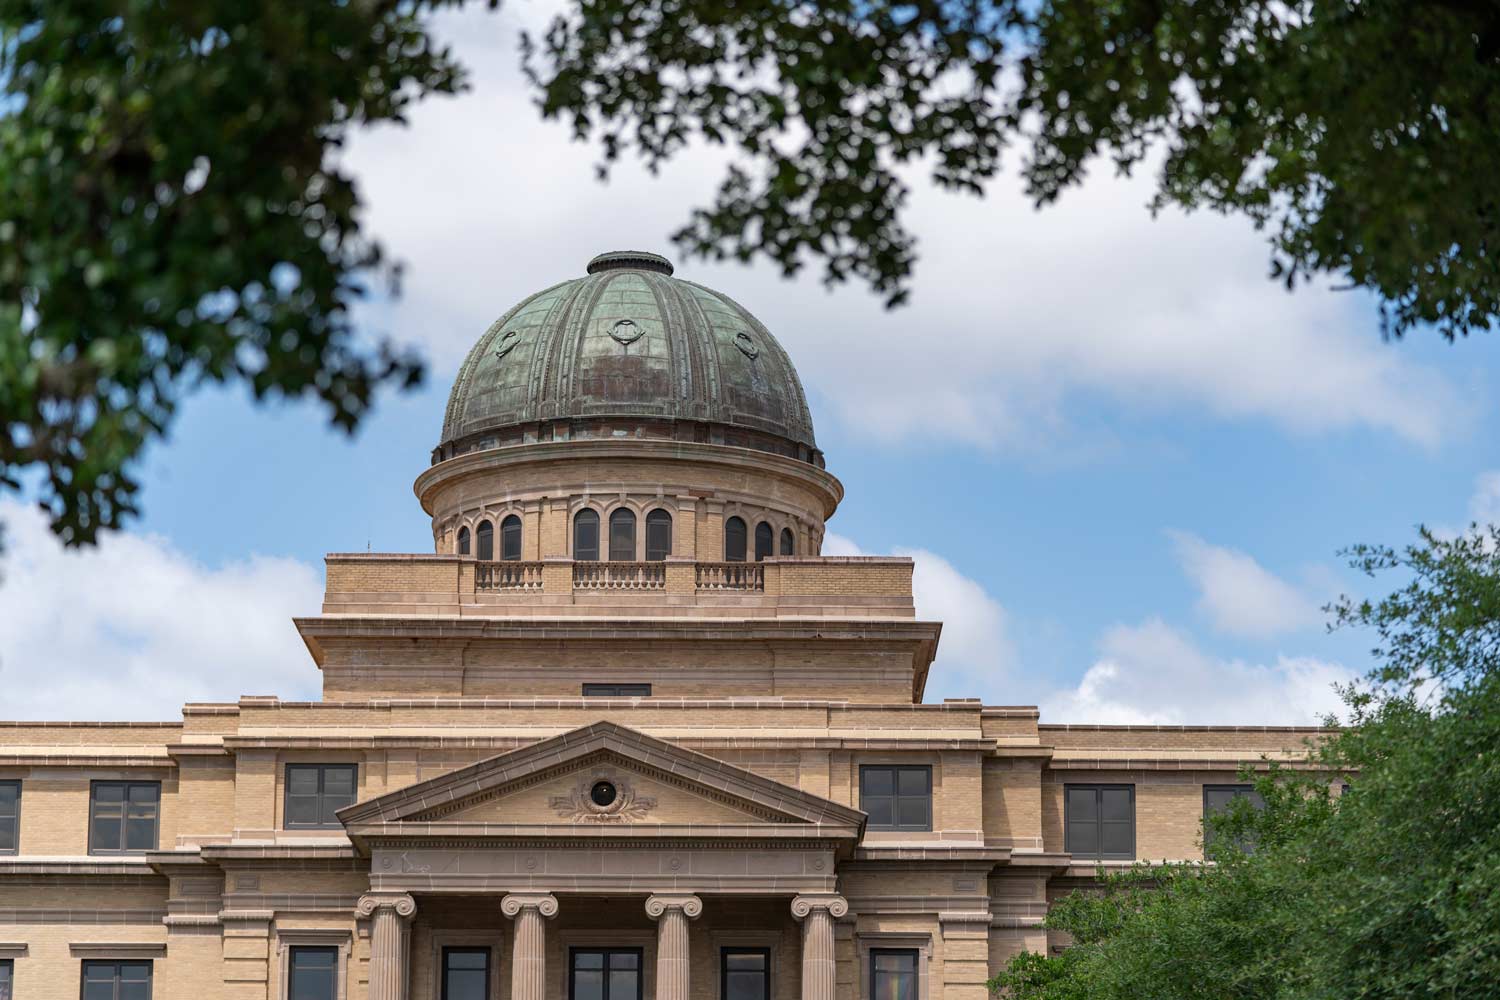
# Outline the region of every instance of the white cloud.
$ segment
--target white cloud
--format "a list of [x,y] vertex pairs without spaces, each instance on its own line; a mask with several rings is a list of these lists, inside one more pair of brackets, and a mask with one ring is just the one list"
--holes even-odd
[[1488,471],[1477,477],[1473,493],[1470,498],[1468,508],[1471,521],[1484,525],[1489,524],[1500,525],[1500,471]]
[[[782,281],[772,268],[682,264],[679,272],[722,288],[749,305],[788,346],[814,396],[818,414],[880,439],[962,439],[984,447],[1049,449],[1079,435],[1073,401],[1098,397],[1134,411],[1208,414],[1222,419],[1263,421],[1299,434],[1369,428],[1430,446],[1470,410],[1459,387],[1412,357],[1406,341],[1382,342],[1364,299],[1313,287],[1289,295],[1268,278],[1265,237],[1239,219],[1167,212],[1154,221],[1146,210],[1150,178],[1120,179],[1102,171],[1058,205],[1036,212],[1022,195],[1013,173],[999,178],[985,201],[940,192],[915,174],[909,221],[921,239],[918,281],[911,307],[889,313],[859,288],[826,293],[811,269],[795,282]],[[386,128],[356,138],[349,154],[370,199],[370,222],[409,267],[406,297],[386,319],[395,332],[427,345],[440,381],[491,321],[523,295],[574,274],[597,251],[628,245],[668,251],[666,235],[712,195],[724,160],[720,151],[689,150],[653,179],[627,163],[606,186],[594,180],[597,149],[569,142],[567,125],[541,122],[518,70],[513,38],[519,20],[540,24],[549,7],[506,5],[499,14],[475,10],[442,22],[474,74],[475,92],[455,99],[432,99],[414,112],[410,128]]]
[[[913,594],[918,618],[943,622],[943,632],[925,696],[926,701],[939,701],[945,697],[982,697],[993,701],[1003,693],[1006,680],[1010,680],[1015,655],[1009,635],[1006,610],[977,581],[965,576],[945,558],[926,550],[897,548],[894,553],[914,559]],[[851,540],[835,534],[826,535],[822,551],[825,556],[867,555]]]
[[5,549],[0,563],[0,719],[175,720],[185,701],[234,701],[242,694],[277,694],[289,699],[317,697],[320,676],[290,619],[295,615],[318,614],[322,595],[321,579],[315,569],[293,559],[256,557],[217,567],[202,566],[157,535],[107,534],[95,550],[65,551],[57,542],[36,509],[9,499],[0,501],[0,523],[5,524]]
[[1200,591],[1198,607],[1220,631],[1244,637],[1264,638],[1317,625],[1322,619],[1317,602],[1299,589],[1266,570],[1252,556],[1237,550],[1213,545],[1189,532],[1172,531],[1168,533],[1182,568]]
[[1234,724],[1239,725],[1316,724],[1327,714],[1337,714],[1343,705],[1332,685],[1353,681],[1356,675],[1343,665],[1310,657],[1278,656],[1273,664],[1257,664],[1216,658],[1199,649],[1187,635],[1154,618],[1133,626],[1122,625],[1109,629],[1100,640],[1100,656],[1075,688],[1054,692],[1041,700],[1042,719],[1049,722],[1115,724]]

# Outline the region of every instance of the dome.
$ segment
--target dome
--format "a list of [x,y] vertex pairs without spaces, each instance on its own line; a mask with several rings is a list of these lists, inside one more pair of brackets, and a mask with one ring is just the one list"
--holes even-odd
[[786,455],[822,466],[803,389],[785,350],[754,316],[722,293],[676,277],[668,259],[645,251],[603,253],[589,262],[584,275],[530,295],[508,311],[483,334],[462,364],[451,392],[435,462],[466,452],[527,442],[579,438],[663,438],[739,446]]

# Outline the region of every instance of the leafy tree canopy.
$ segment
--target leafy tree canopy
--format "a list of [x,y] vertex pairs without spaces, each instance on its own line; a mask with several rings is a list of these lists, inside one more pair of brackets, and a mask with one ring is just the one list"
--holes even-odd
[[460,69],[427,34],[424,15],[442,0],[333,2],[325,0],[127,0],[0,0],[0,479],[14,487],[23,469],[44,470],[41,499],[64,542],[85,544],[135,510],[138,485],[128,466],[150,440],[165,433],[181,395],[202,382],[240,382],[260,397],[311,395],[325,404],[335,424],[352,429],[381,383],[411,384],[421,374],[418,359],[386,342],[362,340],[351,323],[350,306],[373,280],[395,280],[380,248],[360,231],[359,202],[352,179],[331,157],[352,127],[400,119],[414,99],[461,86]]
[[[1351,552],[1353,564],[1372,573],[1391,571],[1406,577],[1402,587],[1380,601],[1344,601],[1334,606],[1336,622],[1372,628],[1380,638],[1381,666],[1359,690],[1348,692],[1355,725],[1312,751],[1313,770],[1274,768],[1255,782],[1266,804],[1260,812],[1245,803],[1215,823],[1215,865],[1146,866],[1104,880],[1102,892],[1074,894],[1048,915],[1049,926],[1070,936],[1073,945],[1059,955],[1020,954],[990,986],[1015,1000],[1317,1000],[1493,996],[1500,979],[1500,632],[1500,531],[1475,529],[1455,540],[1424,533],[1420,543],[1401,550],[1365,546]],[[1236,842],[1256,844],[1252,854],[1235,849]]]
[[917,249],[901,218],[908,192],[900,167],[920,165],[941,185],[978,194],[998,170],[1007,144],[1024,146],[1020,169],[1033,199],[1053,201],[1099,158],[1127,171],[1160,150],[1163,160],[1155,203],[1245,214],[1270,232],[1273,271],[1290,285],[1325,272],[1379,293],[1388,334],[1431,322],[1449,338],[1489,327],[1500,314],[1500,142],[1500,5],[1488,0],[948,0],[578,0],[527,48],[545,112],[600,140],[606,163],[632,151],[654,167],[698,137],[741,153],[710,206],[695,210],[676,238],[689,250],[713,257],[766,255],[788,272],[821,258],[829,281],[862,278],[894,304],[906,297]]

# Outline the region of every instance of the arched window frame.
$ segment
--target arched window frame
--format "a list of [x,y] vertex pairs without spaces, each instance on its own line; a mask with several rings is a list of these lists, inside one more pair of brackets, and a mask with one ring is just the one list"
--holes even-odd
[[492,522],[487,518],[479,521],[475,531],[476,539],[475,551],[477,560],[485,561],[494,560],[494,530]]
[[[571,519],[572,537],[572,556],[575,561],[598,561],[600,552],[600,527],[601,519],[597,510],[592,507],[584,506],[575,511]],[[593,535],[592,544],[592,554],[580,547],[579,529],[581,521],[591,523]]]
[[607,520],[608,530],[608,557],[610,561],[619,561],[632,562],[638,558],[637,535],[638,519],[636,513],[631,507],[622,504],[609,511]]
[[[673,540],[673,513],[665,507],[655,507],[648,512],[645,519],[644,555],[645,561],[661,561],[671,555]],[[664,526],[665,532],[665,547],[659,544],[653,547],[653,528],[659,533]]]
[[500,560],[505,561],[519,561],[522,557],[523,528],[521,519],[516,513],[510,513],[501,518],[499,531],[500,537]]
[[736,514],[724,520],[724,561],[729,562],[746,562],[748,551],[748,526],[744,518]]
[[756,523],[754,534],[754,551],[755,561],[759,562],[775,554],[775,531],[769,521],[761,520]]
[[471,541],[471,533],[468,525],[463,525],[458,529],[455,550],[456,554],[462,556],[469,556],[472,550]]
[[789,526],[783,526],[779,534],[779,542],[778,555],[782,557],[792,557],[796,555],[795,531]]

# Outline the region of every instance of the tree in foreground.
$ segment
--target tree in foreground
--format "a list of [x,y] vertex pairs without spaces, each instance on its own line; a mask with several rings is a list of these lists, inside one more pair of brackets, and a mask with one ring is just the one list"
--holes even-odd
[[421,374],[416,357],[357,332],[349,309],[371,283],[395,279],[379,247],[362,232],[356,186],[333,157],[351,128],[400,119],[413,100],[460,87],[459,67],[429,36],[423,15],[442,2],[290,0],[129,0],[0,0],[0,482],[15,487],[30,470],[53,529],[68,544],[88,543],[135,511],[138,486],[130,467],[150,441],[165,434],[182,396],[204,382],[243,383],[258,397],[313,396],[340,427],[353,428],[383,383],[410,384]]
[[1406,550],[1364,547],[1352,551],[1354,565],[1372,574],[1389,571],[1406,579],[1400,588],[1378,602],[1342,602],[1333,608],[1339,624],[1372,628],[1379,637],[1378,668],[1349,698],[1354,726],[1311,752],[1312,771],[1276,767],[1255,781],[1266,805],[1260,812],[1244,803],[1215,822],[1215,865],[1146,866],[1105,879],[1101,890],[1064,899],[1048,918],[1049,927],[1071,936],[1073,944],[1059,955],[1020,954],[990,986],[1015,1000],[1189,1000],[1331,1000],[1335,998],[1441,998],[1497,996],[1500,982],[1500,531],[1492,527],[1449,540],[1427,532]]

